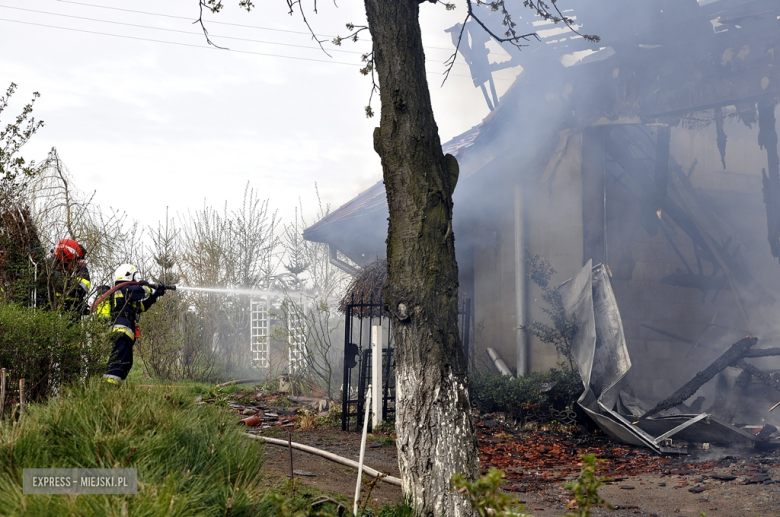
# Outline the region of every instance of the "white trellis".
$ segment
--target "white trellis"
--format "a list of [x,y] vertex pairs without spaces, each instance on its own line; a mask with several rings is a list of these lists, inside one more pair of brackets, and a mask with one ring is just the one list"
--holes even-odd
[[269,325],[268,300],[260,298],[253,298],[251,301],[251,321],[250,344],[252,360],[255,367],[262,368],[269,368],[270,364]]
[[[290,372],[303,370],[306,369],[305,359],[307,354],[306,345],[306,328],[304,315],[306,310],[305,304],[301,304],[288,312],[288,359]],[[295,302],[289,301],[290,305]]]

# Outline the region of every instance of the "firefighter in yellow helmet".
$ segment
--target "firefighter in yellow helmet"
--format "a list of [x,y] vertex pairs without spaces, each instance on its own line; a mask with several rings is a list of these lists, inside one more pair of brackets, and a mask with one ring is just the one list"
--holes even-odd
[[138,323],[141,313],[149,309],[165,291],[165,285],[159,285],[155,290],[143,281],[137,268],[130,264],[123,264],[116,271],[114,275],[115,286],[125,283],[129,284],[121,287],[109,296],[110,307],[111,333],[113,341],[113,347],[104,379],[108,383],[119,385],[124,382],[132,367],[133,361],[133,347],[139,335],[138,328]]

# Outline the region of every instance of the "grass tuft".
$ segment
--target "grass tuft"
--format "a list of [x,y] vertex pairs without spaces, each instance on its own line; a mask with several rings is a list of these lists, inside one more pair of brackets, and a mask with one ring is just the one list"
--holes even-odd
[[[46,516],[51,515],[122,515],[125,501],[132,516],[220,515],[254,515],[265,488],[261,482],[262,444],[245,439],[229,414],[215,407],[195,405],[193,391],[184,389],[134,387],[131,383],[119,389],[93,380],[85,385],[78,383],[61,391],[60,396],[44,404],[31,404],[22,422],[2,421],[0,428],[0,515]],[[22,468],[136,468],[138,475],[138,495],[22,495]]]

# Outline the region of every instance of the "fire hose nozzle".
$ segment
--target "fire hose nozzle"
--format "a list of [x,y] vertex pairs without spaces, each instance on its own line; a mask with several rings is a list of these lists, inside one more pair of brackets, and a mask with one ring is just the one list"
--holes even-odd
[[143,281],[139,283],[141,284],[156,290],[161,289],[174,291],[177,289],[177,285],[173,285],[157,284]]

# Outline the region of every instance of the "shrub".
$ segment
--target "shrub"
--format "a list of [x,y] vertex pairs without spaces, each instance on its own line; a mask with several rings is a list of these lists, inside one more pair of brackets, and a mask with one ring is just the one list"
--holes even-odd
[[560,410],[573,407],[584,389],[578,372],[567,369],[551,369],[547,372],[534,372],[516,379],[509,376],[491,373],[477,372],[470,376],[471,399],[473,404],[483,412],[503,412],[520,419],[529,411],[538,408]]
[[586,454],[581,456],[582,460],[582,470],[580,476],[571,482],[563,483],[564,488],[570,491],[574,497],[570,505],[574,507],[574,511],[567,513],[565,517],[589,517],[593,508],[603,507],[611,510],[615,509],[601,497],[597,492],[600,487],[613,480],[610,478],[596,475],[599,468],[599,463],[606,460],[598,460],[594,454]]
[[541,297],[548,306],[540,308],[550,319],[551,325],[534,319],[529,323],[518,327],[523,331],[539,338],[542,342],[554,345],[559,357],[562,356],[567,360],[569,370],[575,370],[575,361],[572,350],[573,340],[578,328],[576,316],[567,314],[564,309],[562,298],[559,292],[559,287],[550,287],[551,276],[557,272],[549,263],[538,255],[531,255],[527,248],[525,252],[526,259],[527,277],[541,289]]
[[[502,493],[500,489],[504,473],[500,470],[492,468],[483,476],[473,481],[468,481],[463,475],[457,474],[452,478],[453,488],[469,501],[472,507],[480,517],[492,516],[497,517],[533,517],[522,512],[524,508],[513,495]],[[598,494],[598,488],[613,480],[609,478],[597,475],[600,460],[591,454],[581,455],[582,461],[582,469],[580,475],[571,482],[563,483],[563,487],[569,491],[573,497],[568,506],[572,511],[567,513],[564,517],[591,517],[593,508],[615,509]]]
[[494,516],[499,517],[533,517],[523,512],[524,506],[518,503],[516,496],[499,491],[505,473],[492,467],[487,474],[470,483],[462,474],[456,474],[452,480],[453,488],[466,498],[480,517]]
[[146,373],[151,377],[167,381],[179,381],[185,379],[203,382],[213,382],[220,378],[220,362],[212,350],[212,336],[208,336],[201,316],[191,311],[186,299],[178,292],[169,292],[139,319],[141,336],[137,343],[135,349],[138,356],[143,362]]
[[67,315],[0,302],[0,366],[10,370],[11,379],[25,378],[28,401],[38,401],[50,394],[59,386],[89,374],[103,372],[111,348],[106,325],[92,318],[78,321]]

